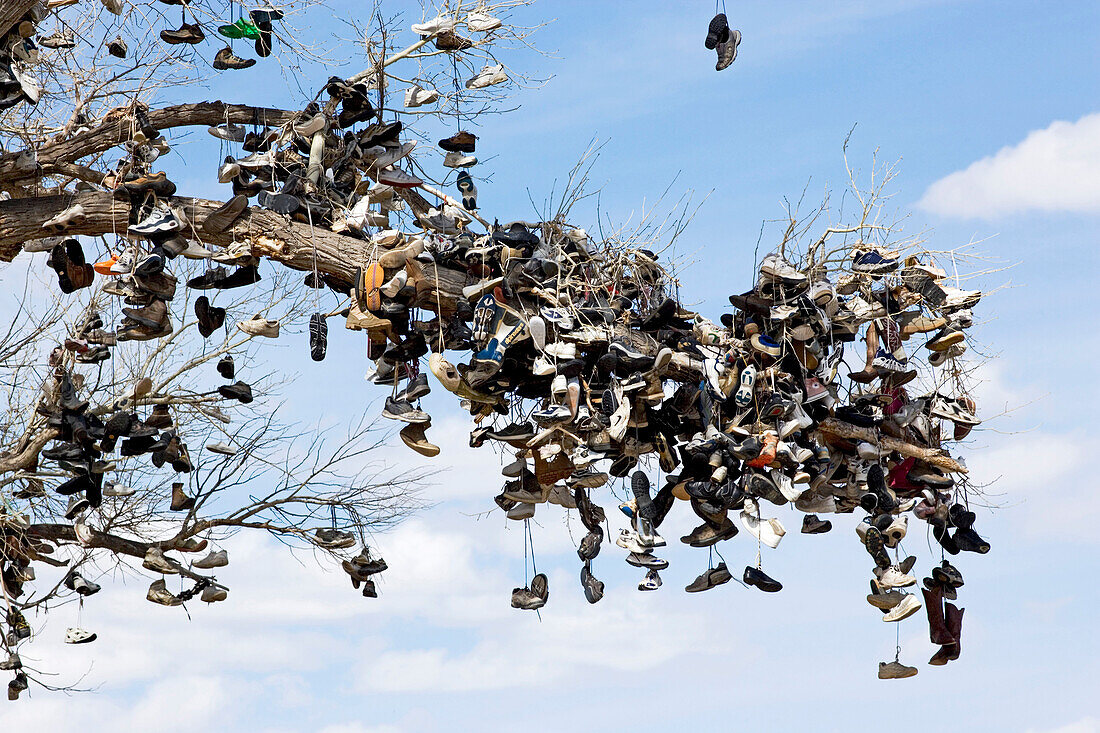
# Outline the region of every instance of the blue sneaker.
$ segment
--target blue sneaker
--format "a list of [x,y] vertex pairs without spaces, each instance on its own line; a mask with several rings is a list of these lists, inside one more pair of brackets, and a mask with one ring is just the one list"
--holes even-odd
[[856,250],[853,256],[853,270],[857,272],[872,274],[881,274],[893,271],[898,268],[898,261],[896,257],[886,257],[873,250]]

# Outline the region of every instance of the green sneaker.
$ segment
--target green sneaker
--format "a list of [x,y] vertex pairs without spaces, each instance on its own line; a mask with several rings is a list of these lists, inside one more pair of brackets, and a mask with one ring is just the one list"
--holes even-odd
[[226,38],[235,39],[247,38],[254,40],[260,38],[260,31],[253,23],[246,19],[242,18],[229,25],[219,26],[218,32]]

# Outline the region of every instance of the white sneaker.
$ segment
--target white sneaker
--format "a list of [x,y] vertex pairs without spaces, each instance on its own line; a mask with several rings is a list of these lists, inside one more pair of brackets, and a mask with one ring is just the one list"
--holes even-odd
[[455,168],[463,168],[472,166],[477,164],[477,158],[471,155],[455,151],[451,151],[446,153],[443,163],[444,167]]
[[133,495],[135,490],[116,481],[105,482],[102,492],[103,496],[118,497],[124,497]]
[[545,353],[549,356],[555,357],[562,359],[570,360],[576,358],[576,345],[569,342],[553,342],[545,345]]
[[89,643],[96,640],[97,635],[84,629],[77,627],[71,627],[66,630],[65,643],[70,644],[80,644]]
[[916,579],[912,576],[902,573],[897,566],[891,566],[883,571],[876,568],[875,572],[880,586],[887,589],[912,586],[916,583]]
[[484,65],[477,75],[466,81],[465,86],[469,89],[480,89],[506,82],[509,78],[505,72],[501,63],[494,66]]
[[761,264],[760,269],[761,274],[774,279],[779,279],[794,283],[801,283],[807,280],[807,276],[793,267],[777,253],[771,253],[765,257]]
[[547,376],[555,373],[556,369],[553,363],[547,358],[539,355],[534,361],[533,369],[533,373],[538,376]]
[[378,181],[387,185],[399,188],[411,188],[423,185],[423,181],[417,177],[396,168],[391,168],[381,171],[378,176]]
[[398,146],[386,149],[381,153],[373,157],[368,166],[380,169],[391,166],[399,160],[409,155],[416,148],[416,141],[408,141]]
[[922,605],[917,599],[915,595],[909,594],[905,594],[904,598],[883,617],[883,622],[897,622],[909,617],[921,609]]
[[762,519],[759,515],[759,508],[756,502],[747,500],[740,514],[742,524],[750,534],[769,547],[775,549],[786,532],[779,519],[775,518]]
[[635,552],[639,554],[644,554],[648,552],[650,548],[645,546],[639,541],[639,537],[637,533],[625,528],[621,530],[619,537],[615,540],[617,545],[631,552]]
[[770,473],[772,479],[783,496],[789,501],[795,501],[804,493],[805,488],[800,489],[795,486],[791,478],[781,471],[777,469],[773,469]]
[[414,108],[437,101],[439,97],[438,91],[434,89],[424,89],[417,84],[408,88],[405,93],[404,104],[406,108]]
[[437,16],[437,17],[422,23],[412,25],[411,29],[413,33],[423,36],[431,36],[439,33],[451,31],[455,28],[456,23],[455,19],[444,16]]
[[466,25],[471,31],[484,33],[501,27],[502,23],[501,19],[495,17],[490,15],[482,8],[478,8],[466,16]]
[[262,318],[258,313],[250,319],[237,322],[238,329],[247,334],[254,336],[261,336],[271,338],[278,338],[280,330],[280,325],[278,320]]

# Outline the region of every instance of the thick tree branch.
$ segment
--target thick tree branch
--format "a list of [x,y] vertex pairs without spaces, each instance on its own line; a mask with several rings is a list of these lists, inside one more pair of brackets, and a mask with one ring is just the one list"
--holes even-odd
[[[278,126],[295,117],[299,113],[278,109],[229,104],[216,101],[171,106],[147,111],[151,124],[159,130],[196,125],[217,125],[225,123],[267,125]],[[40,146],[37,150],[41,174],[66,173],[58,164],[72,163],[87,156],[102,153],[133,138],[134,126],[129,117],[119,113],[107,114],[97,127],[66,139],[54,139]],[[0,155],[0,178],[7,183],[29,180],[40,174],[33,171],[17,171],[14,164],[19,152]]]

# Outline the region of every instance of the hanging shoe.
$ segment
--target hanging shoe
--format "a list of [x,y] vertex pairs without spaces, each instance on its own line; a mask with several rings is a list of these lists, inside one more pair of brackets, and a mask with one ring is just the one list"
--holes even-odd
[[227,46],[217,52],[212,63],[213,68],[217,70],[226,70],[230,69],[235,70],[247,69],[256,64],[256,59],[246,59],[236,56],[228,45]]

